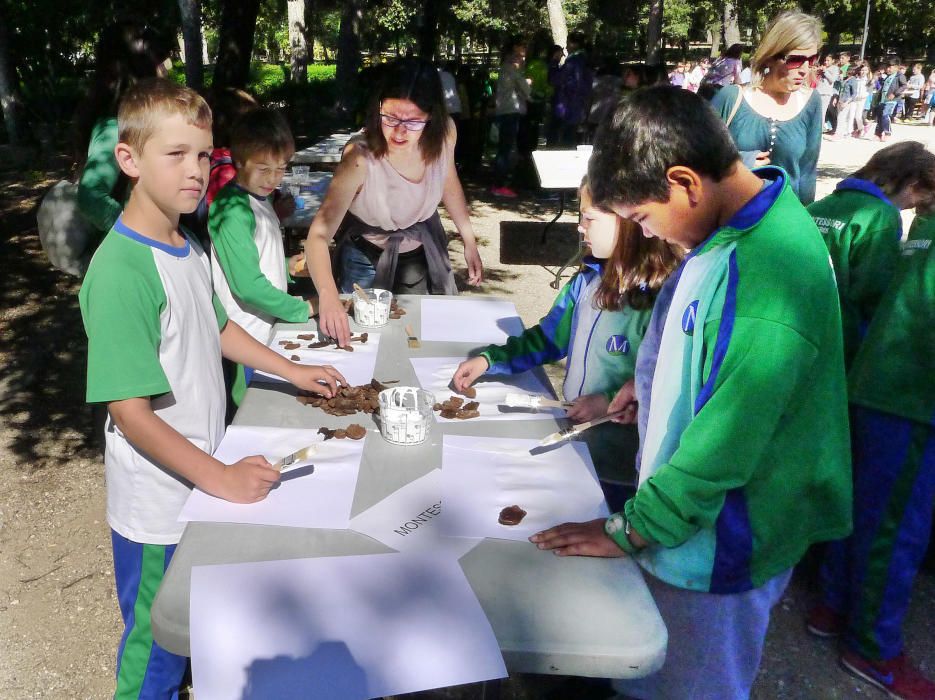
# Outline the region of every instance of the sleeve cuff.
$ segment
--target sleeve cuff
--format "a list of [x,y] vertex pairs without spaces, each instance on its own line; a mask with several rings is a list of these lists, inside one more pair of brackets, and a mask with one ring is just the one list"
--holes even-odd
[[617,545],[622,550],[631,556],[636,553],[637,549],[630,541],[626,533],[626,519],[622,513],[615,513],[606,520],[604,526],[604,531]]

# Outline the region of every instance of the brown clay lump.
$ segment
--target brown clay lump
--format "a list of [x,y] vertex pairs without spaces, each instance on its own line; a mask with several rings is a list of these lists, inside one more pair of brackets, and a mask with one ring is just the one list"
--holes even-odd
[[500,512],[498,519],[498,523],[507,526],[514,526],[519,524],[528,513],[516,504],[503,508]]
[[366,428],[358,424],[355,423],[348,426],[346,430],[347,437],[355,440],[359,440],[365,437],[367,432]]
[[324,435],[324,440],[335,439],[342,439],[349,438],[355,440],[359,440],[365,437],[367,432],[365,427],[355,423],[345,428],[331,429],[324,427],[319,428],[318,433]]
[[464,399],[458,396],[453,396],[441,403],[434,403],[433,410],[440,413],[441,418],[463,420],[479,417],[479,403],[475,401],[464,403]]
[[469,386],[464,389],[460,392],[465,397],[473,399],[476,398],[477,393],[474,387]]

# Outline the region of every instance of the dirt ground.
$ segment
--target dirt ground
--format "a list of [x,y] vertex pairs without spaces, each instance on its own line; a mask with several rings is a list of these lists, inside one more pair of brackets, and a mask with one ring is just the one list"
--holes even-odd
[[[0,174],[0,262],[0,362],[5,370],[0,377],[0,698],[105,698],[111,694],[115,651],[120,632],[107,525],[104,516],[103,470],[92,438],[90,410],[84,403],[85,342],[76,298],[78,282],[49,268],[36,237],[34,207],[41,193],[62,174],[53,169]],[[813,640],[805,634],[802,618],[814,587],[809,567],[804,565],[775,613],[759,678],[752,696],[757,700],[873,698],[883,695],[856,683],[836,666],[834,645]],[[528,325],[545,312],[555,292],[548,286],[556,267],[500,263],[500,222],[548,220],[557,202],[528,194],[516,202],[493,201],[481,187],[468,187],[488,280],[478,293],[510,297]],[[935,579],[930,568],[918,581],[906,629],[908,651],[930,675],[935,675],[935,646],[930,629],[935,615]],[[825,142],[820,165],[819,196],[830,192],[835,182],[864,162],[879,145],[869,141]],[[504,698],[598,698],[605,694],[567,679],[516,677],[503,684]],[[896,138],[914,138],[935,144],[935,128],[896,125]],[[424,698],[480,697],[477,687],[419,694]],[[460,245],[453,243],[452,258],[463,273]]]

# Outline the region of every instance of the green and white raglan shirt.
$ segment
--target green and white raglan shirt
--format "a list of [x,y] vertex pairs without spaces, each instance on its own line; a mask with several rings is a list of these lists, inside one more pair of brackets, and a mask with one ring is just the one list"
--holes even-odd
[[269,200],[251,194],[232,181],[220,191],[210,207],[208,227],[212,246],[212,270],[215,290],[229,317],[265,346],[270,341],[273,324],[278,320],[295,323],[308,321],[310,309],[305,301],[287,294],[288,275],[279,220]]
[[852,403],[935,427],[935,241],[935,215],[916,217],[904,244],[896,273],[879,306],[860,348],[849,376],[849,385]]
[[808,208],[830,252],[837,282],[842,314],[845,356],[845,366],[849,368],[862,338],[895,270],[899,255],[902,230],[900,211],[873,182],[856,178],[847,178],[839,183],[832,194],[812,204]]
[[[192,237],[180,248],[152,240],[128,228],[119,218],[93,257],[78,296],[88,342],[87,401],[106,402],[148,396],[154,413],[196,446],[212,455],[223,436],[226,399],[221,363],[220,331],[228,319],[213,293],[208,257]],[[164,545],[177,543],[185,526],[176,520],[193,486],[138,450],[108,416],[106,428],[105,468],[108,524],[121,535],[135,542]]]
[[[851,473],[840,315],[829,255],[813,222],[794,194],[782,169],[771,167],[756,171],[768,184],[726,224],[693,250],[661,290],[655,310],[666,314],[659,337],[655,316],[641,347],[636,371],[652,373],[651,382],[637,381],[641,415],[642,452],[639,489],[623,510],[632,527],[651,543],[635,557],[648,572],[676,587],[715,593],[737,593],[757,588],[797,563],[812,542],[843,538],[851,528]],[[606,529],[617,541],[624,536],[622,515],[613,515]],[[658,358],[655,365],[644,369],[643,356]]]
[[486,375],[515,374],[568,357],[562,395],[567,400],[574,400],[580,396],[601,393],[610,400],[633,375],[635,358],[652,313],[652,309],[638,310],[627,307],[614,311],[596,308],[594,302],[603,275],[603,263],[592,257],[585,257],[582,267],[560,291],[547,315],[536,325],[509,339],[505,344],[488,346],[480,354],[487,359],[489,366]]

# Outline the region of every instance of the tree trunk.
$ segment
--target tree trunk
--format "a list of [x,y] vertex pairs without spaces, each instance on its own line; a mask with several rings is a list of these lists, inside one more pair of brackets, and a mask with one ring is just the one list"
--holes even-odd
[[358,72],[361,66],[359,29],[365,0],[345,0],[340,23],[337,51],[336,84],[338,98],[335,108],[338,115],[345,117],[353,113],[356,106],[356,98],[358,85],[357,80]]
[[740,43],[741,38],[736,6],[731,0],[725,0],[722,9],[721,38],[726,49],[734,44]]
[[562,3],[562,0],[547,0],[547,5],[550,27],[554,44],[564,47],[567,45],[567,38],[568,32],[566,18]]
[[713,58],[719,55],[721,28],[720,24],[713,25],[713,26],[706,31],[707,39],[710,44],[710,49],[709,56]]
[[664,0],[650,0],[650,4],[646,39],[647,49],[646,53],[647,57],[646,61],[647,65],[660,65],[663,61],[663,51],[662,32],[663,22]]
[[184,54],[186,81],[187,85],[193,89],[200,91],[203,87],[202,39],[201,26],[201,9],[199,0],[178,0],[184,43]]
[[250,66],[260,0],[223,0],[219,33],[219,43],[213,85],[215,89],[229,87],[244,88],[249,80]]
[[15,146],[19,145],[21,137],[17,115],[18,98],[15,77],[12,65],[9,59],[9,39],[6,22],[0,22],[0,103],[2,107],[3,117],[9,144]]
[[421,20],[419,28],[419,45],[418,56],[433,62],[438,52],[440,4],[439,0],[423,0]]
[[307,82],[308,46],[306,36],[305,18],[306,14],[306,0],[287,0],[291,77],[294,82],[303,83]]

